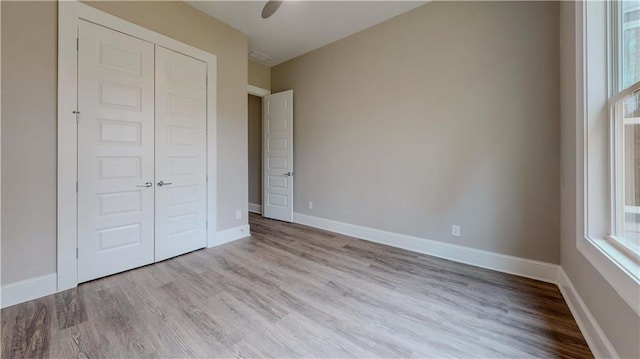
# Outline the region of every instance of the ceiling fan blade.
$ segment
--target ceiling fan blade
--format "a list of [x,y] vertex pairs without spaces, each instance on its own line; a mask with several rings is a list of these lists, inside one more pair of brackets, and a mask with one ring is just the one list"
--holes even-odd
[[269,0],[265,5],[262,11],[261,15],[263,19],[266,19],[273,15],[280,6],[282,5],[283,1],[277,0]]

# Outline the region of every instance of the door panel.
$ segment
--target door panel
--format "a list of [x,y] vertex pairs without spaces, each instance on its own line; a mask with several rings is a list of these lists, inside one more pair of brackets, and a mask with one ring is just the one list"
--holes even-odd
[[88,22],[79,21],[78,80],[78,109],[80,113],[78,131],[78,279],[82,282],[152,263],[154,259],[154,188],[144,184],[154,182],[154,48],[152,44]]
[[201,248],[206,247],[206,93],[206,63],[156,45],[156,182],[170,183],[156,187],[156,239],[155,256],[158,261]]
[[269,218],[292,222],[293,218],[293,98],[293,90],[268,95],[263,98],[263,216]]

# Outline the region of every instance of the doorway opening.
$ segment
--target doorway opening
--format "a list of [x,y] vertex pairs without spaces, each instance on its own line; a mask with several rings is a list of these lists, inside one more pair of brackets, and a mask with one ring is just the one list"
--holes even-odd
[[249,212],[262,214],[262,98],[256,95],[248,94],[248,198],[249,202],[248,207]]
[[249,85],[248,90],[248,194],[249,202],[248,207],[250,212],[258,213],[265,217],[293,223],[293,189],[294,181],[293,158],[293,89],[273,94],[269,91]]

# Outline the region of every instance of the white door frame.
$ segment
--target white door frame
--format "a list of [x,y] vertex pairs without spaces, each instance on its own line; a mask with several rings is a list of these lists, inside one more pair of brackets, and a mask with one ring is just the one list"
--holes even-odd
[[248,93],[249,95],[253,95],[261,98],[267,95],[271,94],[271,91],[263,88],[248,84]]
[[216,244],[217,185],[216,181],[217,171],[216,127],[217,91],[216,72],[217,56],[129,22],[76,1],[59,1],[58,6],[58,142],[57,167],[58,171],[57,196],[57,290],[61,291],[78,286],[77,262],[77,125],[75,112],[77,108],[77,53],[78,21],[81,19],[104,26],[192,57],[207,63],[207,220],[207,243],[209,247]]

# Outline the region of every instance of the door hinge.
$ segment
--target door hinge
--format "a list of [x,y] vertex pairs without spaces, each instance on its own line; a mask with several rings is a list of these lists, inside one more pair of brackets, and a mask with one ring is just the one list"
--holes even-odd
[[76,250],[76,258],[79,258],[79,251],[77,247]]
[[76,181],[76,193],[78,193],[78,189],[79,185],[78,187],[78,181]]
[[77,38],[76,41],[76,46],[78,52],[79,50],[79,38]]

